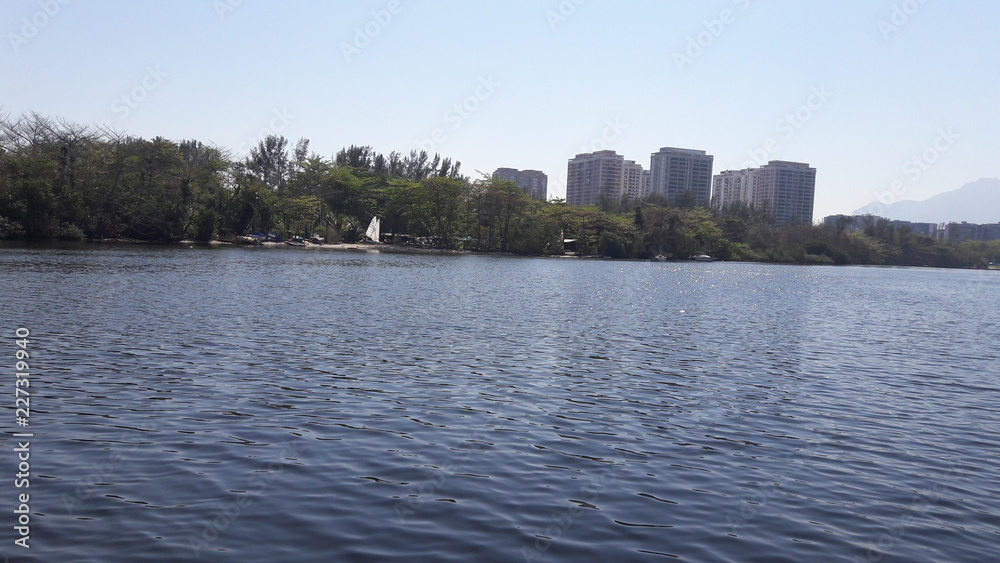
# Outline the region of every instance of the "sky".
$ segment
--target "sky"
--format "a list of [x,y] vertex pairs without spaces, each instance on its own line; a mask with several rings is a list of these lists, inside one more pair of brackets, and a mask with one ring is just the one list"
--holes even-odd
[[610,149],[649,168],[650,154],[665,146],[703,150],[714,156],[714,172],[760,166],[770,160],[805,161],[817,169],[815,218],[850,212],[874,201],[922,200],[981,178],[1000,176],[1000,3],[993,0],[675,0],[439,0],[317,1],[313,0],[177,0],[154,2],[107,0],[4,0],[0,24],[0,111],[13,117],[29,111],[86,125],[100,124],[144,138],[195,139],[243,155],[268,133],[310,140],[310,150],[328,158],[347,145],[369,145],[381,153],[422,149],[462,162],[462,172],[475,178],[501,167],[540,170],[548,174],[550,196],[564,197],[567,161],[578,153]]

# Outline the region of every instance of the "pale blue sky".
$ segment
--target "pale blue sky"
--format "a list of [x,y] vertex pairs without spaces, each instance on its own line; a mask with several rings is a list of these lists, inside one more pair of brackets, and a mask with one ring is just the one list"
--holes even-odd
[[[86,124],[104,122],[141,137],[194,138],[242,153],[261,135],[272,131],[290,138],[309,137],[312,150],[328,157],[346,144],[367,144],[384,153],[424,147],[461,161],[466,174],[506,167],[540,169],[550,176],[550,191],[563,196],[566,161],[576,153],[606,146],[648,167],[650,154],[663,146],[702,149],[715,156],[715,172],[745,167],[753,158],[804,161],[818,168],[815,218],[851,211],[875,199],[923,199],[982,177],[1000,177],[1000,3],[990,0],[814,0],[610,1],[587,0],[353,1],[180,0],[156,2],[96,0],[5,0],[0,23],[0,107],[13,115],[32,110]],[[914,156],[934,162],[913,164]]]

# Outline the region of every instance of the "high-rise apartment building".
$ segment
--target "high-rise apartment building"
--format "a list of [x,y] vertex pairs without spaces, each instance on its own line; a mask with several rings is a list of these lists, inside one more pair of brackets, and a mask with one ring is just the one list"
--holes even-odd
[[648,195],[657,194],[668,199],[675,200],[686,192],[692,192],[698,205],[708,206],[710,200],[712,181],[713,156],[704,151],[666,147],[651,155]]
[[603,200],[620,199],[625,189],[624,175],[625,165],[624,157],[611,150],[605,150],[592,153],[577,154],[574,158],[569,160],[567,182],[567,203],[574,206],[591,205],[599,204]]
[[625,161],[623,168],[623,193],[631,199],[640,200],[645,197],[645,182],[648,177],[640,164],[638,164],[634,161]]
[[719,208],[737,201],[745,202],[771,215],[775,224],[782,225],[811,223],[813,215],[816,170],[805,163],[778,161],[771,161],[766,165],[756,169],[747,169],[736,171],[725,171],[715,176],[712,197],[712,204]]
[[614,151],[606,150],[592,153],[579,154],[569,161],[567,183],[567,202],[571,205],[596,205],[606,201],[619,201],[624,197],[637,200],[645,197],[648,183],[648,172],[639,164],[634,161],[628,161]]
[[506,179],[515,183],[524,190],[525,193],[534,198],[545,202],[547,198],[547,184],[548,180],[547,175],[542,172],[534,170],[520,170],[509,168],[498,168],[493,174],[494,178]]
[[780,225],[799,224],[811,224],[813,219],[816,170],[805,163],[778,161],[773,161],[759,168],[755,199],[755,206],[766,210],[773,215],[775,223]]
[[718,209],[735,202],[742,202],[751,203],[756,185],[756,169],[746,169],[737,171],[724,171],[714,177],[714,182],[711,199],[712,205]]

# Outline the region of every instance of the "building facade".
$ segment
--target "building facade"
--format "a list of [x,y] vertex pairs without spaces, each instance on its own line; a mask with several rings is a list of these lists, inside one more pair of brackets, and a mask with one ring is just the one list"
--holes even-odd
[[634,161],[625,161],[623,167],[623,193],[631,199],[640,200],[645,197],[645,190],[646,192],[645,182],[648,177],[640,164],[638,164]]
[[651,155],[648,195],[656,194],[671,200],[676,200],[686,192],[692,192],[698,205],[709,206],[713,176],[712,172],[714,157],[704,151],[666,147]]
[[623,156],[611,150],[605,150],[592,153],[582,153],[569,160],[566,191],[567,195],[567,203],[574,206],[597,205],[604,201],[620,199],[625,192],[625,172],[626,164]]
[[918,235],[934,237],[937,231],[938,225],[933,223],[918,222],[914,222],[898,220],[890,220],[890,224],[895,228],[899,229],[904,228],[908,228],[913,233]]
[[737,201],[742,201],[768,213],[776,225],[812,224],[814,203],[816,170],[807,164],[783,161],[772,161],[760,168],[735,171],[725,171],[715,176],[712,203],[720,208]]
[[523,189],[523,191],[530,196],[541,201],[547,201],[547,186],[548,180],[547,175],[542,172],[534,170],[519,170],[511,168],[498,168],[493,174],[493,178],[505,179],[513,182]]
[[909,229],[912,233],[924,236],[935,237],[939,227],[938,224],[932,223],[913,222],[900,220],[893,220],[873,215],[832,215],[824,218],[822,223],[825,227],[837,230],[857,232],[876,228],[881,221],[895,229]]
[[712,193],[712,205],[717,208],[722,208],[736,202],[750,203],[753,198],[757,177],[755,168],[736,171],[724,171],[715,176]]
[[968,241],[991,241],[1000,240],[1000,223],[990,224],[975,224],[964,222],[958,223],[943,223],[938,226],[936,237],[938,240],[951,243],[956,243]]

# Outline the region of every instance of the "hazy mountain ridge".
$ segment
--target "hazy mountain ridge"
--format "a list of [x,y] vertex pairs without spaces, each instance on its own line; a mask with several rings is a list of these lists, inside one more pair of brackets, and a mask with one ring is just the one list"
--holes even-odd
[[923,201],[905,200],[892,203],[887,205],[877,201],[855,211],[855,215],[871,214],[897,220],[937,223],[947,222],[994,223],[1000,222],[1000,178],[983,178],[965,185],[958,189],[940,194]]

